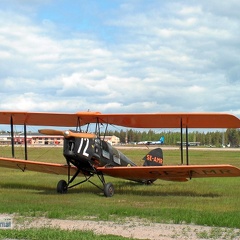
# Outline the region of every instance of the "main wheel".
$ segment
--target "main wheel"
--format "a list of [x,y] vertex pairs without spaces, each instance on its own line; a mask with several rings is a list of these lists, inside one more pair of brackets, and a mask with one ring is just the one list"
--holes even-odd
[[60,180],[57,185],[57,192],[62,194],[67,193],[68,189],[68,185],[66,181],[64,180]]
[[104,195],[107,197],[112,197],[114,194],[114,187],[112,183],[108,183],[104,185]]

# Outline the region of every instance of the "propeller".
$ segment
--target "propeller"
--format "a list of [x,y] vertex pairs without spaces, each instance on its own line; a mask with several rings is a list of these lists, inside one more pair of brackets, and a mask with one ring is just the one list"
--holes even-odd
[[60,130],[48,129],[41,129],[37,131],[39,132],[39,133],[47,135],[60,135],[65,137],[66,138],[74,137],[81,138],[96,138],[96,135],[91,133],[73,132],[69,130],[64,131]]

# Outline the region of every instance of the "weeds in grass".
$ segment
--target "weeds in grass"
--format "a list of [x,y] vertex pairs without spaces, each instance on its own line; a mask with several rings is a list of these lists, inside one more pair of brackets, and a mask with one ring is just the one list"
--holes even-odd
[[228,229],[212,228],[211,231],[207,232],[208,231],[201,231],[197,233],[196,234],[198,238],[205,239],[238,239],[240,236],[240,230],[234,229]]

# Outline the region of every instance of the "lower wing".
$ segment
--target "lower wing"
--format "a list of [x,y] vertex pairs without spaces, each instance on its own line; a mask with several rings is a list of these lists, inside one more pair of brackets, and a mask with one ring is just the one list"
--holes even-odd
[[[145,166],[119,167],[98,167],[96,170],[110,176],[120,178],[137,181],[142,181],[146,180],[159,179],[173,181],[186,181],[192,178],[217,177],[240,177],[240,169],[231,165],[187,165],[183,166],[153,166],[149,167]],[[53,163],[40,162],[10,158],[6,158],[0,157],[0,167],[12,168],[19,169],[23,171],[33,171],[53,174],[62,175],[68,175],[69,168],[68,165]],[[70,174],[74,175],[78,169],[74,166],[70,166]]]
[[[4,158],[0,157],[0,167],[12,168],[17,169],[24,171],[28,170],[29,171],[33,171],[47,173],[61,175],[68,175],[69,168],[68,165],[52,163],[38,162],[34,161],[24,160],[12,158]],[[77,169],[76,167],[72,166],[70,166],[70,171],[71,175],[74,175],[76,173]]]
[[107,175],[114,177],[120,178],[137,181],[152,179],[159,179],[173,181],[187,181],[188,179],[195,178],[218,177],[240,177],[240,169],[231,165],[187,165],[185,166],[166,166],[138,167],[132,166],[134,167],[100,167],[96,169]]

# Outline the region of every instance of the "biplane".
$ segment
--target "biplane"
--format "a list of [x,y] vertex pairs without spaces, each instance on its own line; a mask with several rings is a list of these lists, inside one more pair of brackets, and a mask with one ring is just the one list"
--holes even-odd
[[[229,114],[215,113],[160,113],[138,114],[103,114],[99,112],[55,113],[33,112],[20,112],[0,111],[0,124],[10,124],[11,134],[12,158],[0,157],[0,167],[20,169],[22,171],[34,171],[53,174],[66,175],[67,180],[60,180],[57,185],[57,193],[67,193],[68,189],[84,183],[89,182],[100,189],[106,197],[112,197],[114,194],[114,187],[112,183],[108,183],[104,180],[106,175],[125,179],[147,184],[151,184],[157,179],[183,182],[193,178],[218,177],[240,177],[240,169],[231,165],[189,165],[188,144],[185,144],[186,150],[186,163],[184,163],[183,148],[183,131],[186,130],[186,137],[185,141],[188,142],[188,128],[240,128],[240,120],[236,117]],[[163,163],[163,153],[161,148],[157,148],[152,150],[143,158],[144,162],[143,166],[138,166],[126,156],[117,149],[100,137],[100,129],[102,125],[108,126],[115,125],[131,128],[180,128],[181,132],[181,161],[179,165],[171,166],[165,166]],[[68,130],[44,129],[40,129],[39,133],[50,135],[60,135],[64,137],[63,154],[66,160],[63,164],[32,161],[28,159],[27,150],[27,126],[65,127]],[[13,130],[15,125],[24,125],[24,149],[25,159],[15,159],[14,136]],[[100,186],[90,180],[95,175],[100,179]],[[89,131],[90,124],[95,124],[93,133]]]

